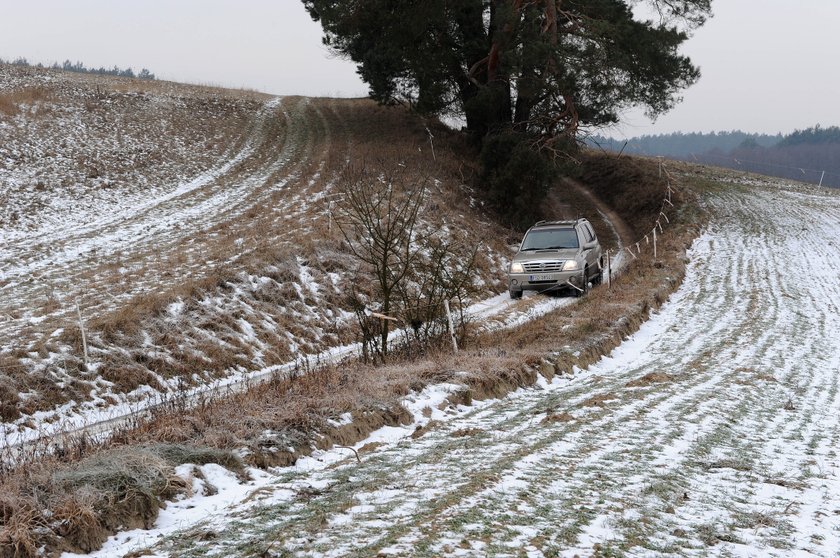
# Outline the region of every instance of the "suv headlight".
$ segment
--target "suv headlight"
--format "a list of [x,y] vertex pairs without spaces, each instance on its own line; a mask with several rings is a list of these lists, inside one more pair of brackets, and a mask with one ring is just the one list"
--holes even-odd
[[510,273],[524,273],[524,269],[523,264],[518,262],[515,262],[511,264],[510,269]]
[[578,261],[573,259],[571,259],[564,262],[563,271],[574,271],[579,269],[580,267]]

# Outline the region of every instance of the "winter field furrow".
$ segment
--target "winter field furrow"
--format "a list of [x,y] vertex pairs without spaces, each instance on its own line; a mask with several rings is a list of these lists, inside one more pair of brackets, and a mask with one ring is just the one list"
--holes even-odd
[[369,101],[271,97],[260,94],[172,84],[106,79],[0,65],[0,97],[14,100],[0,116],[0,340],[1,452],[107,421],[148,408],[176,394],[205,392],[258,376],[268,377],[310,362],[349,353],[357,339],[357,322],[347,295],[356,292],[375,311],[381,302],[368,299],[371,285],[357,285],[360,263],[348,252],[334,214],[341,197],[339,179],[349,165],[380,164],[383,155],[431,186],[423,227],[457,246],[482,246],[476,257],[475,292],[462,299],[463,309],[481,302],[483,322],[519,323],[568,300],[531,297],[516,304],[497,294],[504,288],[501,274],[511,243],[502,227],[491,223],[461,190],[469,188],[453,157],[427,151],[429,130],[404,111],[384,109]]
[[[346,450],[334,449],[257,481],[249,497],[159,541],[152,549],[158,556],[287,556],[619,556],[837,556],[840,545],[840,471],[837,450],[840,439],[840,312],[840,250],[835,241],[840,224],[840,198],[832,193],[783,185],[731,185],[705,197],[713,216],[707,231],[695,242],[685,282],[655,316],[610,355],[572,378],[558,378],[500,399],[457,408],[439,406],[433,395],[408,402],[420,425],[433,424],[412,437],[413,428],[381,430],[365,442],[360,464]],[[143,547],[174,531],[166,527],[153,534],[129,533],[112,542],[101,552]]]
[[[274,99],[258,114],[245,145],[238,154],[223,157],[220,165],[184,184],[175,183],[155,196],[139,194],[140,200],[129,197],[114,207],[100,205],[75,215],[56,228],[50,220],[25,237],[7,243],[8,255],[13,264],[4,268],[5,290],[14,295],[3,299],[6,304],[18,299],[25,308],[40,293],[60,292],[69,300],[99,299],[99,303],[83,305],[95,311],[103,311],[114,298],[125,297],[147,289],[155,278],[138,276],[134,289],[126,290],[103,300],[96,290],[99,282],[114,274],[113,261],[125,253],[140,260],[174,252],[189,252],[184,242],[224,219],[232,219],[265,196],[259,189],[275,185],[269,183],[303,146],[299,135],[283,142],[282,130],[271,129],[267,123],[280,104],[279,99]],[[259,150],[271,151],[274,156],[264,163],[251,161]],[[19,321],[10,320],[0,325],[0,334],[20,328]],[[120,274],[131,283],[131,269],[122,269]],[[295,116],[301,118],[301,107],[294,106]],[[195,274],[201,271],[187,268],[186,273]],[[43,249],[33,251],[33,241]],[[83,281],[93,275],[94,281]]]

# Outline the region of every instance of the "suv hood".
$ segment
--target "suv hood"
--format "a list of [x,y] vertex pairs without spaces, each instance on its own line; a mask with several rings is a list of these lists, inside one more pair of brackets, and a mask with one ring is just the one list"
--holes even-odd
[[517,262],[521,262],[545,260],[565,260],[574,259],[580,251],[577,249],[565,249],[561,250],[538,250],[519,252],[515,255],[513,261]]

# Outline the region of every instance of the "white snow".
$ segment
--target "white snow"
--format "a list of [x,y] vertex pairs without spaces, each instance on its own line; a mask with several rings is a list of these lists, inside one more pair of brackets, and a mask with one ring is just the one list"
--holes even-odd
[[[717,193],[709,198],[715,217],[707,232],[695,242],[685,283],[651,319],[608,356],[571,379],[557,378],[498,400],[442,410],[439,406],[458,385],[433,387],[406,400],[416,424],[403,428],[385,427],[354,447],[380,443],[357,464],[352,453],[340,448],[314,455],[266,484],[266,504],[276,511],[270,525],[253,525],[243,534],[241,524],[251,515],[250,504],[233,505],[205,521],[220,533],[212,542],[189,539],[187,546],[225,556],[242,537],[272,536],[278,551],[300,556],[411,555],[418,547],[440,556],[589,555],[596,551],[643,556],[835,556],[840,544],[840,461],[836,449],[840,440],[840,336],[838,265],[840,248],[832,243],[840,227],[840,198],[818,191],[755,187],[747,191]],[[301,486],[320,488],[314,500],[323,512],[326,529],[307,530],[308,502],[291,499],[288,491]],[[812,252],[807,275],[782,272],[804,251]],[[178,541],[171,538],[152,548],[161,556],[178,556]],[[626,385],[654,373],[668,374],[665,381],[632,387]],[[441,423],[417,439],[409,437],[416,427],[433,419]],[[551,413],[567,413],[571,420],[543,421]]]

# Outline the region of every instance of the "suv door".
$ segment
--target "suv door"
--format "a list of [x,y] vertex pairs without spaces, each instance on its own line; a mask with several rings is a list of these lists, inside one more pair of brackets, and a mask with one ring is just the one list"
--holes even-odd
[[585,251],[585,258],[591,272],[596,270],[600,270],[599,265],[601,254],[600,244],[598,243],[596,235],[589,222],[584,222],[580,224],[581,233],[581,237],[583,241],[582,245],[590,245],[595,242],[595,246],[590,249]]

